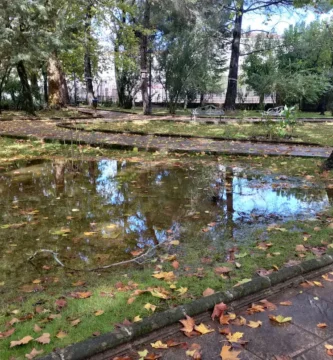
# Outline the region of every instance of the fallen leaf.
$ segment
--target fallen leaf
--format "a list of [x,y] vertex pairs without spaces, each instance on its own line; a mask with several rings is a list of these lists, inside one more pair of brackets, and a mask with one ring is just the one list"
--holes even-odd
[[175,260],[176,261],[171,262],[173,263],[171,264],[174,269],[178,269],[179,267],[179,262]]
[[319,287],[324,287],[322,283],[318,281],[313,281],[314,284]]
[[238,326],[242,326],[246,325],[247,321],[244,317],[241,316],[237,318],[231,323],[234,325]]
[[280,305],[285,306],[291,306],[292,304],[292,302],[290,301],[286,301],[284,302],[280,302]]
[[56,336],[57,338],[62,339],[68,336],[68,334],[67,333],[63,331],[59,331]]
[[49,344],[50,342],[50,334],[48,333],[44,333],[38,338],[34,340],[42,344]]
[[164,299],[168,299],[169,297],[167,292],[163,289],[159,288],[156,288],[150,291],[152,296]]
[[262,324],[262,322],[260,321],[248,321],[250,322],[246,325],[252,328],[257,328],[261,326]]
[[[161,358],[163,356],[160,354],[150,353],[143,359],[146,360],[156,360]],[[139,360],[141,360],[140,358]]]
[[300,252],[305,252],[308,250],[303,246],[305,245],[299,244],[301,245],[296,245],[295,250],[295,251]]
[[139,360],[143,359],[148,355],[148,351],[149,350],[145,349],[141,351],[138,351],[138,356],[139,354],[140,358]]
[[280,324],[283,323],[290,322],[292,319],[292,317],[284,317],[281,315],[276,316],[272,315],[269,315],[269,319]]
[[191,344],[190,348],[186,351],[186,355],[191,357],[196,360],[200,360],[201,358],[201,350],[200,352],[201,346],[198,344],[194,343],[192,344]]
[[214,320],[216,316],[217,317],[220,318],[223,314],[227,309],[227,305],[222,302],[220,303],[215,305],[214,308],[213,312],[211,316],[212,320]]
[[324,274],[326,275],[322,275],[322,278],[327,281],[332,282],[333,282],[333,279],[330,278],[328,274]]
[[169,242],[171,243],[169,244],[176,246],[178,246],[180,242],[178,241],[180,240],[174,240]]
[[212,289],[210,288],[206,288],[208,289],[204,290],[203,295],[205,297],[209,296],[214,294],[216,292]]
[[171,272],[162,272],[152,275],[154,277],[158,279],[164,279],[166,281],[173,281],[177,278],[176,277],[172,270]]
[[317,327],[320,328],[326,328],[327,326],[327,324],[325,323],[321,323],[317,324]]
[[144,308],[149,311],[150,309],[153,313],[156,309],[156,306],[149,303],[148,303],[144,305]]
[[195,322],[193,318],[192,318],[187,315],[185,320],[181,320],[179,321],[184,327],[181,329],[180,330],[184,332],[191,332],[193,331],[195,326]]
[[94,315],[96,316],[100,316],[105,313],[104,312],[103,310],[102,310],[98,310],[94,312]]
[[15,332],[15,328],[12,328],[4,332],[0,332],[0,339],[2,339],[6,338],[10,336]]
[[88,298],[92,296],[92,293],[89,291],[85,292],[74,292],[69,295],[72,297],[78,299],[84,299]]
[[225,335],[227,335],[231,333],[231,331],[229,327],[225,327],[227,328],[219,329],[220,334]]
[[142,321],[142,317],[141,319],[140,315],[138,315],[134,317],[133,322],[141,322]]
[[31,352],[29,354],[25,354],[25,357],[30,360],[34,359],[37,356],[43,353],[44,352],[43,350],[39,350],[39,351],[34,348],[33,348]]
[[42,327],[41,329],[36,323],[34,326],[34,331],[37,333],[42,331]]
[[265,299],[264,299],[260,301],[258,301],[264,305],[264,308],[268,309],[270,311],[275,310],[277,309],[276,305],[272,303]]
[[242,352],[240,351],[231,351],[231,346],[225,345],[222,348],[220,355],[222,359],[223,360],[239,360],[241,359],[237,356]]
[[229,342],[237,342],[243,337],[243,333],[239,332],[236,332],[232,334],[231,333],[226,336],[226,338],[227,338]]
[[26,336],[20,340],[16,341],[11,341],[10,344],[10,348],[17,346],[26,344],[30,342],[30,341],[34,339],[30,336]]
[[160,349],[167,349],[168,347],[168,345],[163,343],[161,343],[163,342],[159,340],[154,343],[151,343],[151,345],[153,348]]
[[144,250],[143,249],[139,249],[134,251],[133,252],[132,250],[131,255],[136,257],[137,256],[141,255],[142,254]]
[[214,272],[219,275],[222,274],[227,274],[232,271],[232,269],[228,267],[216,267],[215,269],[214,267]]
[[265,310],[264,306],[262,305],[260,305],[252,304],[250,308],[247,309],[247,313],[250,315],[254,314],[255,313],[264,312]]
[[179,292],[180,295],[184,295],[188,290],[188,288],[182,287],[178,289],[175,291]]
[[207,326],[202,323],[199,325],[194,327],[194,331],[195,330],[202,334],[202,335],[212,332],[216,331],[213,329],[208,328]]
[[67,301],[61,298],[59,300],[58,298],[55,302],[55,303],[57,306],[58,310],[61,309],[67,305]]
[[74,327],[78,325],[81,321],[80,319],[74,319],[76,320],[71,321],[71,326]]
[[237,287],[244,284],[249,282],[253,280],[251,279],[243,279],[241,280],[234,285],[234,287]]
[[133,303],[136,299],[135,297],[130,297],[127,302],[128,305],[129,303],[129,305]]
[[86,282],[81,280],[78,281],[73,283],[72,284],[72,285],[77,287],[78,286],[82,286],[86,284]]

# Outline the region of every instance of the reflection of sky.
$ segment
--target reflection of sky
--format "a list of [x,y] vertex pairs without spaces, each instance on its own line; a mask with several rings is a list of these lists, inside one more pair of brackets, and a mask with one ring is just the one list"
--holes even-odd
[[[241,213],[251,214],[250,213],[267,215],[272,214],[283,216],[313,214],[329,204],[327,199],[324,195],[320,200],[310,200],[310,196],[304,198],[304,200],[298,198],[286,189],[282,194],[278,189],[273,189],[269,186],[264,186],[260,188],[251,187],[252,182],[246,179],[234,177],[233,182],[233,205],[235,212],[233,218],[236,220],[241,217]],[[223,198],[226,199],[226,195],[224,191]]]
[[96,191],[107,200],[107,203],[112,204],[120,204],[124,202],[124,197],[118,189],[119,182],[115,178],[117,175],[117,160],[103,160],[98,162],[98,166],[99,174],[96,180]]

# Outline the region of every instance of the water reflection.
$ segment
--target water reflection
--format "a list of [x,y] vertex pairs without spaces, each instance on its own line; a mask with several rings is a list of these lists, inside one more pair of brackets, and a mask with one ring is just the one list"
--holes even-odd
[[[48,248],[58,251],[61,257],[77,266],[127,258],[131,250],[160,242],[168,236],[181,239],[184,245],[199,237],[203,247],[212,242],[222,247],[229,241],[242,241],[244,233],[260,225],[297,217],[308,217],[332,203],[333,190],[310,186],[301,178],[289,179],[285,177],[276,178],[259,174],[251,174],[239,168],[230,168],[219,165],[211,166],[166,166],[143,163],[134,164],[116,160],[86,161],[69,161],[58,159],[53,161],[39,160],[23,164],[19,163],[10,167],[3,167],[0,173],[0,184],[1,204],[0,225],[24,224],[13,231],[12,227],[0,229],[0,244],[4,250],[4,260],[0,266],[0,271],[6,276],[12,276],[26,266],[26,254],[41,248]],[[70,230],[61,234],[61,229]]]

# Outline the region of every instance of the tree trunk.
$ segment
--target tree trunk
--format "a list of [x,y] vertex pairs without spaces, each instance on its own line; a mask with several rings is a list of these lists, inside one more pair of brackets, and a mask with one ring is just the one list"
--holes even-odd
[[242,0],[237,10],[234,25],[233,34],[233,38],[232,42],[230,64],[229,68],[228,83],[226,97],[224,107],[227,110],[234,110],[236,105],[237,91],[238,75],[238,71],[240,51],[240,45],[242,25],[243,13],[243,6],[244,4]]
[[200,95],[200,106],[203,107],[205,102],[205,95],[206,94],[202,93]]
[[[141,89],[143,105],[143,112],[146,116],[151,114],[151,110],[149,107],[148,84],[148,55],[147,57],[148,51],[148,36],[145,32],[141,32],[140,41],[140,57],[141,79]],[[150,26],[150,1],[146,0],[145,3],[144,15],[143,26],[144,30],[148,30]]]
[[29,82],[28,81],[28,76],[25,68],[24,63],[21,59],[17,64],[17,70],[20,80],[22,88],[23,102],[23,109],[29,113],[30,114],[35,115],[35,111],[34,106],[33,99]]
[[[58,109],[65,106],[68,103],[65,92],[63,90],[63,78],[64,78],[60,63],[55,52],[49,57],[48,64],[47,72],[48,84],[48,105],[50,108],[54,108]],[[68,96],[68,90],[67,93]]]
[[68,88],[66,78],[64,73],[62,70],[62,68],[60,68],[60,74],[61,88],[64,105],[66,105],[70,103],[70,100]]
[[333,170],[333,150],[332,152],[328,159],[324,162],[323,166],[323,170]]
[[[47,106],[48,102],[48,83],[47,70],[44,65],[42,68],[43,81],[44,97],[44,101]],[[46,66],[47,68],[47,65]]]
[[86,84],[87,98],[88,105],[91,106],[94,98],[93,79],[92,72],[91,57],[90,53],[91,33],[92,10],[92,4],[90,3],[87,8],[86,12],[85,25],[85,44],[84,67],[84,72]]
[[39,89],[38,80],[38,76],[36,72],[32,72],[31,76],[30,77],[31,84],[31,88],[33,95],[38,102],[40,102],[41,98]]
[[5,84],[10,74],[12,68],[10,67],[12,66],[8,66],[5,70],[0,82],[0,115],[2,112],[2,92]]

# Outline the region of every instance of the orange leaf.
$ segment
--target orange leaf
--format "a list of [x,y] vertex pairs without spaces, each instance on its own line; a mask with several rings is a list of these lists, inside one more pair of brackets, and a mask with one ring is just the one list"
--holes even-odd
[[186,320],[182,320],[178,321],[181,322],[184,327],[181,329],[179,330],[186,332],[191,332],[193,331],[195,326],[195,322],[193,318],[192,318],[187,315],[186,316]]
[[60,339],[64,338],[68,336],[66,332],[62,331],[59,331],[57,335],[55,336]]
[[203,295],[205,297],[209,296],[214,294],[216,292],[212,289],[210,288],[206,288],[208,289],[204,290]]
[[286,301],[284,302],[280,302],[280,305],[285,306],[291,306],[292,304],[292,302],[290,301]]
[[85,292],[75,292],[70,294],[71,297],[79,299],[84,299],[88,298],[92,296],[92,293],[89,291]]
[[321,323],[317,324],[317,327],[320,328],[326,328],[327,326],[327,324],[325,323]]
[[231,347],[231,346],[224,345],[222,348],[220,355],[222,359],[223,360],[239,360],[241,359],[237,356],[242,352],[240,351],[230,351]]
[[82,321],[80,319],[76,319],[76,320],[71,321],[71,326],[75,327],[76,326]]
[[276,310],[277,309],[276,305],[270,302],[265,299],[261,300],[260,303],[262,303],[264,307],[265,309],[266,307],[269,311],[273,310]]
[[34,331],[37,333],[42,331],[42,330],[36,323],[34,326]]
[[173,263],[171,264],[174,269],[178,269],[179,267],[179,262],[175,260],[176,261],[171,262]]
[[227,305],[222,302],[220,304],[216,304],[214,307],[214,309],[211,317],[213,321],[217,316],[219,319],[227,309]]

